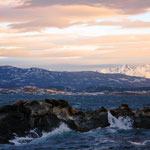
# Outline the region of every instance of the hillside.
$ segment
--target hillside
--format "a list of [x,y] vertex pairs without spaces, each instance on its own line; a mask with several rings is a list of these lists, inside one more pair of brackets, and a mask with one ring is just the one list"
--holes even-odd
[[9,66],[1,66],[0,69],[0,88],[25,87],[23,86],[33,86],[41,88],[55,88],[59,90],[77,90],[86,89],[92,87],[107,87],[128,88],[149,87],[150,87],[150,79],[143,78],[139,77],[128,76],[123,74],[105,74],[97,72],[68,72],[59,72],[51,71],[43,69],[35,68],[30,68],[26,69]]

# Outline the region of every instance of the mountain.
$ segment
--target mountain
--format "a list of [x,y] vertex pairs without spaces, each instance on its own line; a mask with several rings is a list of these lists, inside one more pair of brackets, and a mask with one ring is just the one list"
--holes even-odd
[[35,68],[28,68],[26,69],[9,66],[0,66],[0,88],[12,88],[16,87],[16,88],[20,87],[29,86],[33,86],[41,88],[48,88],[60,90],[68,90],[66,91],[73,90],[80,90],[78,91],[92,87],[97,87],[102,88],[104,89],[109,87],[113,88],[117,87],[118,88],[133,88],[146,87],[150,87],[150,79],[143,78],[139,77],[128,76],[123,74],[105,74],[97,72],[88,71],[80,72],[59,72],[51,71],[43,69]]
[[102,73],[109,73],[113,74],[116,73],[123,74],[131,76],[135,76],[139,77],[150,78],[150,65],[141,65],[137,66],[127,65],[121,65],[123,66],[112,68],[108,68],[100,69],[99,72]]

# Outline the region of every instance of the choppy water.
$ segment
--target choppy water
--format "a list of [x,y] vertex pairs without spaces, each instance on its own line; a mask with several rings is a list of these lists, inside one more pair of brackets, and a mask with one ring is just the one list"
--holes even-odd
[[[140,129],[134,129],[131,126],[133,121],[128,118],[125,119],[123,118],[116,119],[110,114],[108,114],[109,120],[112,126],[105,128],[100,128],[90,131],[86,133],[81,133],[73,131],[66,126],[65,124],[61,124],[59,128],[54,129],[51,133],[43,133],[43,137],[35,139],[28,137],[16,138],[13,142],[17,145],[0,145],[0,150],[4,149],[5,150],[34,150],[77,150],[75,149],[82,150],[106,150],[110,149],[117,150],[127,150],[125,149],[134,150],[150,150],[150,130]],[[65,99],[75,108],[84,111],[101,108],[99,107],[104,106],[109,109],[118,107],[121,103],[125,103],[129,105],[132,109],[139,108],[146,106],[150,106],[150,96],[122,96],[96,95],[92,96],[88,95],[89,96],[79,95],[72,95],[68,96],[64,95],[39,95],[41,96],[33,95],[0,95],[0,107],[7,104],[11,104],[15,101],[19,99],[27,100],[28,99],[36,99],[43,100],[46,98],[52,98]],[[24,143],[26,144],[19,144]]]

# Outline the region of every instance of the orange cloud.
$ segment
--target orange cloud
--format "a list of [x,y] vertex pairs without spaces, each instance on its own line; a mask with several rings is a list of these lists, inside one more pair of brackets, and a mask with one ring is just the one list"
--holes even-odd
[[97,8],[104,6],[102,7],[107,7],[111,9],[116,9],[120,10],[121,13],[125,13],[132,14],[142,13],[146,11],[146,10],[150,8],[150,1],[148,0],[115,0],[111,1],[105,0],[72,0],[56,0],[58,1],[50,0],[45,0],[47,1],[39,0],[24,0],[24,2],[21,7],[23,8],[38,7],[44,7],[58,5],[85,5],[95,7],[99,7]]
[[[127,14],[123,11],[139,11],[144,10],[150,7],[149,2],[150,4],[150,1],[144,0],[142,2],[138,0],[128,0],[124,1],[120,0],[115,0],[115,2],[107,1],[95,1],[97,0],[91,1],[67,1],[63,0],[59,1],[55,1],[47,0],[48,1],[39,0],[33,1],[35,0],[28,0],[26,1],[18,1],[18,4],[23,3],[22,7],[1,6],[0,9],[0,22],[10,22],[12,23],[8,26],[11,28],[16,32],[24,32],[41,31],[46,28],[53,27],[62,28],[66,28],[72,25],[83,24],[86,22],[89,24],[97,19],[112,18],[120,18],[124,19],[126,17],[130,15],[131,14]],[[134,28],[134,26],[139,28],[143,26],[144,27],[149,27],[149,23],[145,22],[136,21],[134,22],[126,21],[118,22],[104,21],[106,22],[101,22],[100,25],[121,25],[122,27],[129,28]],[[22,9],[24,5],[29,7],[27,7],[26,9]],[[33,9],[32,6],[40,6]],[[45,6],[47,7],[42,7]],[[119,12],[121,11],[122,13]]]
[[0,10],[0,13],[3,13],[3,16],[0,16],[0,21],[6,21],[11,22],[13,23],[9,26],[10,28],[18,30],[22,32],[29,31],[39,31],[46,28],[51,27],[63,28],[78,24],[83,24],[84,20],[94,20],[98,18],[106,18],[110,17],[122,16],[114,9],[110,10],[110,9],[102,7],[101,8],[97,8],[88,6],[83,6],[77,5],[75,6],[53,6],[45,8],[25,9],[6,9]]
[[123,28],[133,28],[131,29],[144,28],[142,29],[146,28],[150,28],[150,22],[138,21],[140,20],[133,21],[126,19],[124,19],[120,21],[102,21],[98,23],[94,23],[94,21],[92,24],[92,22],[88,25],[93,25],[108,26],[119,26]]
[[[73,36],[65,35],[46,34],[41,36],[37,38],[35,34],[35,36],[21,37],[8,37],[0,40],[0,56],[11,57],[15,57],[38,58],[64,58],[77,57],[92,60],[89,58],[95,59],[99,58],[100,59],[109,58],[113,59],[124,58],[139,58],[141,57],[146,58],[150,58],[150,53],[149,49],[150,45],[149,38],[149,34],[145,35],[113,35],[109,36],[93,37],[82,37],[82,36],[77,38]],[[50,39],[46,41],[45,42],[46,39]],[[19,47],[17,48],[14,47]]]
[[[133,21],[126,19],[132,14],[142,13],[148,10],[150,1],[148,0],[116,0],[112,1],[100,0],[69,0],[54,1],[50,0],[23,0],[18,3],[9,4],[10,1],[5,1],[0,0],[0,38],[0,57],[5,57],[17,59],[17,58],[45,59],[52,60],[52,63],[93,64],[118,62],[122,60],[135,59],[141,58],[148,59],[150,58],[150,39],[149,41],[150,33],[150,22],[135,20],[137,21]],[[113,21],[114,18],[120,21]],[[98,20],[104,20],[99,23]],[[129,34],[131,30],[133,34]]]

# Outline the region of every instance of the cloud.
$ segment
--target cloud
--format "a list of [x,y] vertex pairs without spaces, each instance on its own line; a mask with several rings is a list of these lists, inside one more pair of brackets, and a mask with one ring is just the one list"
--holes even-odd
[[0,22],[12,22],[10,23],[9,27],[20,32],[37,31],[39,31],[49,27],[65,28],[73,25],[82,24],[84,23],[84,20],[94,20],[100,17],[101,18],[106,18],[111,17],[120,16],[120,14],[118,14],[116,10],[112,9],[112,10],[103,7],[99,8],[92,7],[88,6],[83,6],[79,5],[73,6],[69,5],[71,6],[50,6],[45,8],[39,7],[41,8],[27,9],[20,9],[9,7],[1,7],[0,10]]
[[150,6],[150,1],[148,0],[68,0],[70,1],[66,0],[24,0],[24,4],[20,7],[25,7],[23,8],[30,7],[44,7],[56,5],[85,5],[95,7],[107,7],[111,9],[119,9],[121,13],[124,13],[133,14],[145,12]]
[[9,49],[9,50],[4,48],[0,48],[0,57],[20,57],[29,55],[29,52],[23,49],[16,49],[18,48],[14,49]]
[[92,52],[88,51],[76,50],[69,50],[55,49],[39,50],[26,50],[22,48],[18,48],[14,49],[15,48],[10,49],[4,48],[0,48],[0,56],[3,57],[10,57],[29,58],[53,58],[57,59],[58,58],[62,59],[67,58],[65,59],[72,58],[77,58],[89,56],[92,54],[98,53],[94,51]]
[[144,0],[75,0],[29,0],[23,1],[12,0],[11,4],[7,3],[11,1],[5,1],[0,0],[0,37],[0,58],[21,59],[27,60],[28,58],[36,60],[38,63],[38,59],[46,61],[43,63],[64,64],[94,64],[118,62],[122,60],[137,59],[143,58],[148,60],[150,57],[149,49],[150,45],[149,39],[150,35],[150,22],[148,22],[146,17],[144,17],[146,21],[140,21],[141,16],[136,18],[140,20],[131,19],[132,14],[142,13],[148,10],[150,6],[150,1]]
[[126,19],[119,21],[103,21],[96,23],[89,23],[89,25],[93,25],[108,26],[120,26],[122,28],[129,28],[130,30],[130,28],[134,29],[141,28],[145,29],[146,28],[150,28],[150,22],[146,22],[138,20],[133,21]]
[[[15,32],[24,32],[41,31],[47,28],[66,28],[75,25],[83,24],[92,22],[97,19],[102,18],[100,19],[113,18],[121,18],[123,19],[131,14],[141,13],[147,10],[150,6],[150,1],[144,0],[143,1],[139,0],[128,0],[124,1],[120,0],[109,1],[103,0],[75,0],[68,0],[70,1],[64,0],[60,0],[56,1],[50,0],[26,0],[24,1],[18,1],[18,5],[22,4],[21,7],[14,7],[6,6],[0,7],[0,22],[11,22],[11,23],[8,28],[12,28]],[[140,27],[143,26],[148,27],[149,25],[148,23],[144,22],[137,21],[133,23],[132,21],[132,23],[128,21],[129,22],[122,22],[122,26],[127,28],[131,27],[135,25]],[[106,22],[101,22],[100,26],[101,25],[119,25],[115,22],[108,21]],[[13,1],[11,3],[15,2],[16,3],[17,2]],[[22,8],[27,8],[25,9]],[[120,24],[121,26],[121,21]]]
[[81,59],[87,61],[84,61],[88,64],[92,63],[96,64],[97,62],[101,63],[101,59],[116,59],[116,62],[118,59],[139,58],[150,58],[150,53],[149,49],[150,45],[149,38],[150,34],[140,35],[112,35],[96,37],[82,37],[84,36],[75,37],[72,35],[64,35],[46,34],[39,37],[35,35],[33,36],[11,37],[4,38],[0,40],[0,55],[1,57],[16,58],[24,58],[28,59],[29,58],[33,59],[46,58],[52,59],[56,61],[58,61],[58,59],[62,59],[66,61],[63,62],[70,63],[65,59],[69,59],[69,60],[73,59],[77,61]]

